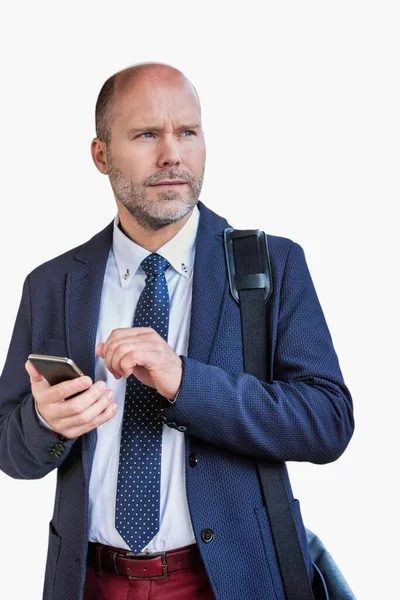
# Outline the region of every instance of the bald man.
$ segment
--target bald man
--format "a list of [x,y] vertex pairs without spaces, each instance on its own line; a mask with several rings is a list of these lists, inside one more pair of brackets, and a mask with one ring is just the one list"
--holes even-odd
[[[42,265],[27,276],[7,358],[0,382],[0,468],[13,478],[37,479],[58,468],[54,513],[49,525],[49,540],[43,600],[203,600],[286,599],[254,460],[326,462],[339,458],[353,434],[352,398],[343,380],[335,350],[300,246],[284,237],[268,236],[275,290],[270,307],[275,379],[270,385],[244,372],[239,307],[230,294],[223,245],[223,231],[229,224],[199,201],[205,168],[206,152],[199,99],[194,87],[180,71],[162,63],[141,63],[111,76],[102,87],[96,105],[96,136],[90,148],[97,170],[109,177],[117,208],[115,219],[89,241]],[[85,375],[51,386],[27,358],[30,353],[71,357]],[[311,583],[313,570],[298,502],[293,497],[286,471],[284,477]],[[23,554],[17,558],[21,563],[30,558]]]

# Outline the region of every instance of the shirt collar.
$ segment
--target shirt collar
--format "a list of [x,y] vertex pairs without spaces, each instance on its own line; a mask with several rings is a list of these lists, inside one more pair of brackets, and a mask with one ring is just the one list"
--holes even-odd
[[[158,249],[157,253],[165,258],[178,273],[189,279],[193,270],[196,238],[200,212],[197,206],[195,206],[189,219],[178,233],[170,240]],[[121,286],[125,286],[140,267],[141,262],[152,253],[147,250],[133,241],[123,233],[119,226],[119,216],[117,214],[114,220],[113,229],[113,241],[112,248],[118,269]]]

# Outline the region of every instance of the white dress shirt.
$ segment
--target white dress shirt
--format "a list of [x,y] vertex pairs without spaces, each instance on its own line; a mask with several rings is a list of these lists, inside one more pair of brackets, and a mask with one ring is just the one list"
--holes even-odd
[[[115,392],[115,402],[119,405],[116,414],[108,421],[97,428],[97,443],[94,455],[89,490],[89,540],[125,549],[130,549],[115,527],[115,513],[120,444],[126,384],[126,378],[117,379],[106,369],[103,359],[96,356],[95,369],[95,381],[102,380]],[[118,226],[119,221],[118,214],[114,220],[113,241],[106,267],[102,291],[96,342],[105,342],[114,329],[132,326],[136,305],[145,284],[146,276],[140,264],[151,253],[134,242],[124,234]],[[161,552],[196,543],[188,509],[185,480],[185,441],[183,433],[164,425],[162,436],[160,503],[160,530],[142,551]],[[168,344],[180,355],[187,355],[191,309],[193,271],[195,252],[195,242],[199,219],[199,210],[197,205],[182,229],[156,252],[167,259],[171,265],[166,272],[170,301]],[[38,415],[43,424],[48,424]]]

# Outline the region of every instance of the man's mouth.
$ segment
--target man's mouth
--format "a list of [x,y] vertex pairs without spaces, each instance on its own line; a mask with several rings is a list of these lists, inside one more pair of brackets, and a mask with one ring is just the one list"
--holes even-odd
[[151,185],[154,186],[167,186],[180,185],[184,185],[187,183],[183,181],[162,181]]

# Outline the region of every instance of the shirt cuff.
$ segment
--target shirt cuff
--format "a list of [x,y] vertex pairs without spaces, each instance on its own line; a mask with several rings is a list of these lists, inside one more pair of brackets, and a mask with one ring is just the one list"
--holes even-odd
[[184,371],[184,362],[183,357],[181,354],[180,357],[182,364],[182,373],[181,384],[176,394],[175,398],[171,399],[166,398],[170,404],[174,404],[176,401],[182,388],[182,383]]
[[34,400],[35,405],[35,409],[38,417],[40,421],[43,425],[45,427],[50,430],[52,430],[52,428],[41,416],[38,411],[37,407],[36,400]]

